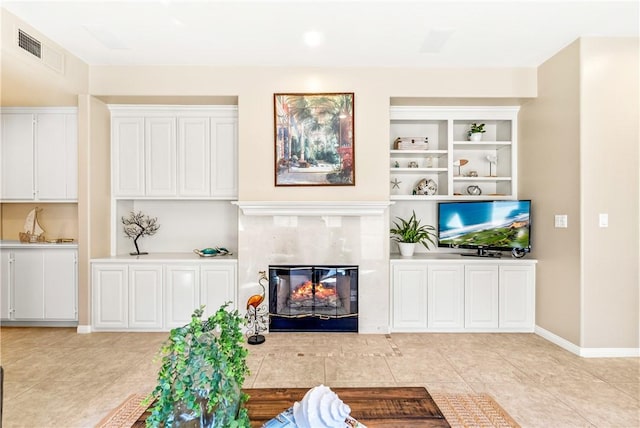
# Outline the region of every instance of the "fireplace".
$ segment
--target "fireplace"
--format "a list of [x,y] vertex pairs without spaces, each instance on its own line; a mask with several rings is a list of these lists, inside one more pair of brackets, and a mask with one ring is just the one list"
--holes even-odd
[[358,332],[358,266],[303,266],[283,265],[269,267],[269,307],[270,323],[269,330],[274,332],[291,331],[299,331],[316,332],[320,331],[341,332]]

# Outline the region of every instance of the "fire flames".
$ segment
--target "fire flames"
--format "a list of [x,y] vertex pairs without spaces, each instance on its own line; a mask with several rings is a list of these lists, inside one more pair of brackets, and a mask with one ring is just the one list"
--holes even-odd
[[[314,284],[310,281],[306,281],[295,289],[291,294],[291,300],[297,301],[311,299],[314,297]],[[315,299],[320,300],[332,299],[336,297],[336,290],[333,288],[326,288],[321,283],[315,285]]]

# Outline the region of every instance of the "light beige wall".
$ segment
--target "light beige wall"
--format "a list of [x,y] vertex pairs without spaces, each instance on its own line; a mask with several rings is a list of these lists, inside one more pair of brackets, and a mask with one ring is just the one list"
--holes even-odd
[[90,258],[109,256],[110,234],[110,117],[109,110],[103,102],[94,97],[87,95],[80,95],[78,99],[80,128],[79,135],[79,174],[79,199],[78,210],[80,235],[79,246],[78,293],[79,325],[90,325]]
[[[5,106],[77,106],[77,94],[87,93],[89,69],[87,65],[58,46],[39,32],[4,9],[0,8],[0,17],[1,21],[0,36],[1,45],[0,56],[1,60],[0,75],[0,105]],[[64,55],[64,73],[60,73],[43,64],[40,60],[17,46],[16,41],[17,27],[22,29],[42,42],[54,47]]]
[[[386,68],[260,68],[164,67],[91,67],[90,92],[103,98],[126,94],[130,96],[188,96],[237,95],[239,108],[239,199],[244,201],[261,200],[387,200],[389,191],[387,162],[389,138],[388,110],[391,97],[512,98],[533,97],[536,93],[536,78],[534,69],[408,69]],[[355,157],[356,186],[304,188],[274,187],[274,159],[273,94],[280,92],[342,92],[355,92]]]
[[[540,66],[538,70],[538,97],[522,106],[519,117],[519,197],[532,199],[532,209],[533,257],[538,259],[536,303],[536,324],[545,329],[575,344],[580,345],[580,261],[581,253],[580,230],[580,122],[579,118],[580,100],[579,71],[580,43],[574,42]],[[568,229],[554,228],[554,214],[568,214]]]
[[[638,348],[640,323],[638,262],[639,252],[638,232],[640,220],[638,203],[639,173],[638,157],[639,151],[640,119],[640,47],[638,39],[585,38],[581,40],[581,103],[581,156],[582,246],[583,262],[582,333],[581,346],[588,348],[604,347],[623,348]],[[599,213],[609,214],[609,228],[600,228],[598,224]]]
[[27,215],[33,208],[38,207],[42,210],[38,212],[38,221],[44,230],[46,239],[71,238],[77,241],[78,237],[78,217],[77,204],[73,203],[3,203],[1,212],[2,234],[0,239],[7,240],[19,240],[19,232],[23,232],[25,220]]

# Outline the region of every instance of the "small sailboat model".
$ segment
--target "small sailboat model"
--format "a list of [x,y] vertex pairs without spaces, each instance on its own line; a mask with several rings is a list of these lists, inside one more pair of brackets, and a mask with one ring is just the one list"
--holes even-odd
[[38,211],[42,211],[37,207],[29,212],[25,220],[24,228],[24,232],[19,233],[20,242],[31,243],[44,242],[45,240],[44,231],[38,222],[37,215]]

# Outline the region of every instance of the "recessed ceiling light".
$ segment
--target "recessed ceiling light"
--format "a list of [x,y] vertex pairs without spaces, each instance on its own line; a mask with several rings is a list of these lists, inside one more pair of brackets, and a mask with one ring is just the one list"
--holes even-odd
[[323,43],[324,37],[323,33],[313,30],[311,31],[307,31],[304,35],[304,41],[307,46],[314,47],[318,46]]

